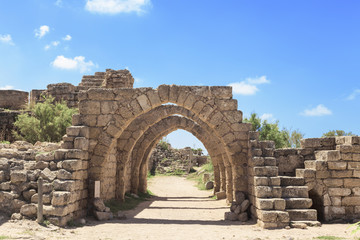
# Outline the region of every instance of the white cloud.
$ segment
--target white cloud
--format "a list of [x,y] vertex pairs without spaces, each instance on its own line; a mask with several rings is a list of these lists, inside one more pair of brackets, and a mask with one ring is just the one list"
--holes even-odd
[[56,0],[56,2],[54,4],[59,7],[62,7],[63,3],[62,4],[62,0]]
[[258,88],[254,85],[248,84],[244,81],[236,83],[230,83],[229,86],[231,86],[233,89],[234,94],[249,95],[254,95],[258,90]]
[[63,55],[59,55],[61,56],[57,56],[56,58],[51,64],[53,67],[66,70],[79,70],[81,73],[86,72],[92,70],[90,69],[96,65],[91,61],[86,62],[85,59],[85,57],[81,56],[74,57],[73,59],[64,57]]
[[356,89],[345,99],[350,100],[354,100],[359,94],[360,96],[360,89]]
[[0,35],[0,42],[1,42],[11,45],[15,45],[13,41],[12,42],[12,38],[10,34],[5,34],[7,35]]
[[318,116],[331,115],[332,113],[332,111],[330,110],[322,104],[320,104],[314,108],[310,109],[305,109],[301,114],[301,115],[308,116]]
[[61,43],[58,41],[53,41],[51,44],[54,46],[57,46]]
[[39,29],[35,29],[35,37],[39,38],[40,39],[46,35],[48,32],[49,34],[50,29],[49,26],[45,25],[42,26],[41,25]]
[[50,42],[52,43],[47,45],[43,48],[46,50],[49,50],[51,47],[52,46],[56,47],[57,46],[61,43],[58,41],[52,41],[54,42]]
[[254,78],[247,78],[246,80],[248,83],[257,85],[260,84],[270,83],[270,81],[265,77],[267,76],[260,76],[262,77]]
[[14,87],[9,85],[7,85],[3,87],[0,87],[0,90],[9,90],[14,89]]
[[262,121],[266,120],[270,122],[274,122],[276,120],[273,115],[274,114],[269,113],[265,113],[261,115],[260,118]]
[[247,95],[252,95],[256,94],[257,91],[259,91],[258,87],[255,85],[262,85],[260,84],[270,83],[270,81],[265,77],[267,76],[262,76],[258,78],[248,78],[244,81],[232,83],[228,84],[228,86],[232,86],[234,94]]
[[145,12],[144,8],[148,6],[151,6],[151,1],[149,0],[87,0],[86,4],[85,9],[89,11],[89,12],[107,14],[115,14],[124,12],[127,13],[131,12],[135,12],[139,14]]
[[69,41],[73,38],[69,35],[66,35],[63,39],[65,41]]

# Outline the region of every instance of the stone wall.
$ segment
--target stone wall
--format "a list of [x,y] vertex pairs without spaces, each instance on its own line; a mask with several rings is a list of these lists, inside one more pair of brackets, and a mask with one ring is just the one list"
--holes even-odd
[[[317,220],[329,222],[357,221],[360,217],[360,137],[349,136],[345,137],[319,138],[301,139],[301,148],[293,149],[281,149],[271,150],[274,146],[268,141],[258,141],[257,134],[252,132],[250,142],[252,150],[252,157],[249,163],[249,175],[251,180],[249,184],[249,197],[252,204],[252,215],[258,219],[258,223],[265,228],[280,227],[287,224],[294,225],[306,223],[312,225]],[[275,223],[274,219],[279,219]]]
[[27,105],[28,101],[28,97],[29,93],[27,92],[15,90],[0,90],[0,108],[8,109],[13,110],[17,110],[22,109]]
[[36,143],[35,145],[25,142],[19,141],[12,144],[0,144],[0,211],[4,211],[6,214],[21,213],[23,217],[32,218],[36,217],[37,202],[38,198],[37,191],[37,181],[40,176],[44,179],[43,190],[44,215],[46,219],[55,224],[64,226],[68,220],[84,216],[86,212],[84,210],[87,205],[87,188],[86,184],[87,174],[87,164],[81,160],[82,154],[80,150],[76,151],[66,151],[58,150],[61,145],[53,143]]
[[35,90],[31,91],[31,95],[30,99],[32,104],[39,102],[43,102],[43,97],[41,96],[46,96],[50,95],[54,97],[55,101],[59,101],[63,100],[67,101],[67,105],[70,107],[78,107],[78,97],[79,91],[83,90],[87,90],[91,88],[120,88],[124,87],[131,88],[133,87],[134,79],[131,74],[128,70],[118,70],[106,69],[106,72],[97,72],[93,75],[87,75],[83,76],[82,80],[78,86],[75,86],[69,83],[65,83],[49,84],[46,90]]
[[[325,150],[315,151],[315,157],[311,160],[305,161],[305,170],[297,170],[297,176],[304,176],[306,184],[309,188],[310,194],[314,202],[314,208],[317,209],[320,219],[329,222],[355,221],[360,219],[360,137],[348,136],[344,137],[331,138],[332,145],[328,148],[335,148],[335,150]],[[306,146],[319,147],[319,141],[304,139],[301,145]]]
[[[275,228],[289,226],[318,225],[318,218],[327,221],[342,221],[360,218],[360,137],[315,138],[301,140],[301,148],[276,150],[273,141],[259,141],[259,133],[250,131],[251,124],[242,123],[242,112],[237,109],[237,101],[232,98],[232,87],[220,86],[192,86],[160,85],[157,89],[149,88],[132,88],[134,80],[127,70],[116,71],[108,69],[105,73],[96,73],[92,76],[84,76],[79,86],[64,83],[48,85],[47,91],[35,90],[31,92],[32,103],[41,101],[41,94],[52,94],[57,100],[66,99],[70,106],[79,106],[79,113],[73,116],[73,126],[68,127],[61,146],[48,144],[54,148],[45,150],[42,145],[17,142],[11,145],[0,144],[0,207],[9,214],[20,211],[24,216],[33,217],[36,211],[37,191],[36,182],[40,175],[45,181],[44,209],[46,218],[58,225],[65,225],[67,221],[84,216],[94,194],[94,182],[100,180],[100,198],[105,199],[115,198],[123,201],[126,192],[145,192],[149,157],[157,142],[172,131],[183,129],[190,132],[203,142],[211,157],[214,167],[215,193],[223,193],[229,203],[233,201],[240,203],[236,198],[241,195],[249,199],[252,218],[257,219],[259,225],[265,228]],[[0,130],[12,122],[17,113],[6,112]]]

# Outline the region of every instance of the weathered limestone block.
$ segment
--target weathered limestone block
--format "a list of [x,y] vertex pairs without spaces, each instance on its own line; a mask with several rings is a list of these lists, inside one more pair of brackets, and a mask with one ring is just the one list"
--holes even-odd
[[254,179],[254,185],[257,186],[269,186],[269,178],[267,177],[259,177],[255,176]]
[[342,205],[345,206],[359,206],[360,202],[360,197],[353,197],[347,196],[349,197],[344,197],[342,200]]
[[68,171],[74,171],[86,169],[86,165],[87,161],[82,160],[78,159],[74,159],[72,160],[64,160],[62,163],[62,168]]
[[275,166],[266,166],[262,167],[254,167],[254,175],[257,176],[268,176],[270,177],[277,176],[278,172],[278,168]]
[[220,192],[218,192],[214,195],[216,195],[216,199],[218,200],[227,198],[226,197],[226,192],[222,191]]
[[353,187],[360,186],[360,179],[358,178],[351,178],[349,179],[344,179],[344,187]]
[[349,169],[356,169],[360,170],[360,162],[347,162],[348,168]]
[[255,186],[255,196],[259,198],[264,198],[273,197],[272,188],[268,186]]
[[94,211],[95,216],[97,220],[102,221],[110,220],[113,219],[113,213],[111,212],[106,212]]
[[18,184],[22,182],[26,182],[27,180],[27,173],[24,171],[11,171],[10,175],[10,179],[11,183],[16,184]]
[[96,211],[103,212],[105,211],[106,207],[102,199],[98,198],[95,198],[93,202],[94,208],[95,206]]
[[333,178],[349,178],[353,176],[353,171],[351,170],[331,170],[330,172],[330,176]]
[[57,173],[56,177],[61,180],[65,180],[72,179],[72,174],[66,170],[64,169],[60,169]]
[[0,170],[8,170],[10,166],[8,162],[9,160],[5,158],[0,158]]
[[[43,204],[50,204],[51,202],[52,197],[51,194],[44,194],[43,197]],[[38,195],[37,193],[33,195],[32,195],[31,199],[31,203],[38,203]]]
[[349,196],[351,193],[351,189],[347,188],[328,188],[329,195],[332,196]]
[[74,147],[77,149],[84,150],[84,151],[88,150],[89,146],[89,140],[87,138],[83,137],[76,137],[74,141]]
[[328,168],[332,170],[343,170],[347,169],[347,163],[345,162],[329,162],[328,164]]
[[36,155],[35,158],[36,161],[47,161],[45,162],[53,161],[55,159],[54,155],[55,154],[50,152],[48,153],[41,153]]
[[352,189],[352,193],[356,196],[360,196],[360,187],[356,187]]
[[54,206],[63,206],[68,204],[71,197],[71,192],[65,191],[54,191],[53,194],[52,201],[51,199],[51,204]]
[[46,168],[42,171],[41,171],[39,176],[43,178],[45,180],[53,181],[56,177],[56,172],[54,172],[47,168]]
[[342,179],[324,179],[324,181],[323,181],[326,186],[331,187],[342,187],[344,183],[344,180]]
[[232,87],[224,86],[211,86],[210,89],[212,96],[213,96],[220,99],[231,99],[232,97]]
[[84,100],[79,102],[79,113],[85,115],[96,115],[100,114],[101,107],[100,105],[100,101],[86,101]]
[[61,180],[56,179],[53,183],[54,190],[61,191],[72,191],[76,190],[76,185],[75,181],[71,180],[59,181]]
[[328,210],[330,216],[333,215],[345,215],[345,207],[335,206],[330,206],[325,208],[329,209]]
[[290,219],[288,213],[284,211],[263,210],[262,210],[258,210],[257,213],[258,218],[263,221],[266,222],[282,222],[282,223],[286,222],[288,223]]
[[315,156],[316,160],[333,161],[337,161],[341,159],[340,151],[336,150],[329,150],[325,151],[317,151],[315,152]]
[[336,139],[336,144],[339,145],[344,145],[342,144],[351,145],[359,145],[360,143],[360,138],[357,136],[342,136],[334,138]]
[[353,161],[360,161],[360,153],[353,153],[352,156]]
[[87,95],[88,95],[87,99],[92,100],[114,100],[115,98],[114,92],[113,89],[106,89],[96,88],[92,88],[87,91]]
[[225,212],[224,217],[225,220],[236,221],[238,220],[238,214],[237,214],[233,212]]
[[256,198],[256,207],[259,209],[265,210],[269,210],[274,209],[274,200],[272,199],[266,199],[260,198]]
[[34,204],[26,204],[21,207],[20,212],[22,215],[27,217],[32,218],[36,217],[37,211],[37,206]]
[[308,198],[308,187],[306,186],[284,186],[286,187],[282,187],[282,197],[289,198],[294,198],[298,197],[303,198]]

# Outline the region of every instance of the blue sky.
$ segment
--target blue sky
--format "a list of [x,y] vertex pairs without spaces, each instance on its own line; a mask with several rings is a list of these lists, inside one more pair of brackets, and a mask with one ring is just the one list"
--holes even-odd
[[[340,129],[360,135],[360,2],[356,0],[343,1],[323,0],[312,1],[264,0],[253,1],[231,0],[183,0],[179,1],[169,0],[14,0],[10,1],[0,0],[0,88],[25,90],[44,89],[48,83],[69,82],[77,86],[83,74],[89,74],[109,68],[118,69],[128,68],[136,79],[134,87],[156,87],[161,84],[196,85],[231,85],[240,110],[247,116],[254,112],[271,121],[280,120],[280,126],[300,130],[307,137],[319,137],[328,130]],[[175,147],[190,146],[199,146],[189,134],[178,132],[167,137]]]

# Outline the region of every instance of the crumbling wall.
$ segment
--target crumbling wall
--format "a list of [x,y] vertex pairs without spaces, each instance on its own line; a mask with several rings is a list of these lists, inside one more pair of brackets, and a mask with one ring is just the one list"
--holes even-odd
[[122,88],[124,87],[129,88],[133,88],[134,79],[131,74],[128,70],[117,70],[107,69],[106,72],[97,72],[93,75],[84,75],[79,85],[75,86],[69,83],[65,83],[49,84],[46,90],[32,90],[30,96],[30,100],[31,104],[35,104],[39,102],[43,102],[44,100],[43,96],[48,96],[50,95],[54,97],[55,101],[59,101],[66,100],[68,107],[78,107],[78,96],[79,92],[83,90],[87,90],[91,88]]
[[29,93],[27,92],[15,90],[0,90],[0,108],[8,109],[13,110],[17,110],[22,109],[27,105],[28,101],[28,97]]
[[[311,160],[305,161],[305,168],[303,171],[297,170],[300,174],[304,175],[306,183],[313,198],[314,206],[320,215],[321,220],[332,222],[335,221],[350,221],[360,218],[360,137],[347,136],[345,137],[336,137],[331,140],[334,144],[336,150],[327,150],[315,151],[315,157]],[[319,147],[319,141],[311,141],[312,147]],[[302,145],[310,146],[310,142],[305,138]]]
[[82,209],[86,206],[87,190],[86,182],[87,176],[87,165],[80,159],[82,156],[80,150],[68,151],[56,150],[60,148],[60,144],[52,143],[41,143],[39,142],[34,145],[23,141],[19,141],[12,144],[0,144],[0,209],[8,215],[20,212],[22,217],[32,218],[36,218],[38,196],[37,192],[38,188],[37,181],[40,176],[44,179],[43,190],[44,215],[46,219],[58,225],[64,225],[73,218],[84,216],[86,212],[77,210]]
[[[189,147],[181,149],[176,149],[172,148],[170,144],[167,143],[157,144],[157,145],[153,150],[150,157],[149,161],[149,165],[148,167],[152,174],[156,172],[163,174],[164,173],[173,172],[177,170],[180,170],[184,172],[189,172],[193,166],[200,166],[208,162],[207,156],[203,156],[194,154],[200,152],[197,150],[193,150]],[[190,151],[192,151],[191,157],[190,155]],[[167,147],[164,147],[164,144],[166,144]]]

